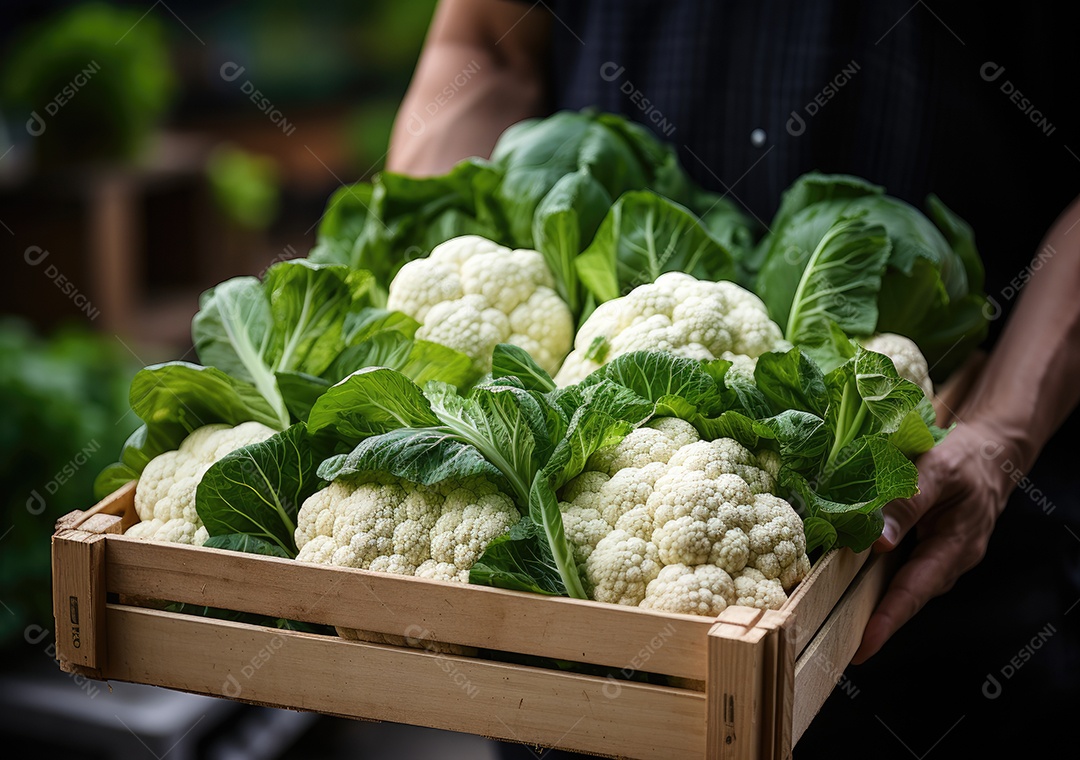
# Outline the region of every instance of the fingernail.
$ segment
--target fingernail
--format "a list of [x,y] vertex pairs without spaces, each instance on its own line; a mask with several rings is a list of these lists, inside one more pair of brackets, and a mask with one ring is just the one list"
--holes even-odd
[[899,527],[895,521],[887,517],[884,519],[884,525],[882,534],[882,538],[890,544],[895,546],[899,533]]

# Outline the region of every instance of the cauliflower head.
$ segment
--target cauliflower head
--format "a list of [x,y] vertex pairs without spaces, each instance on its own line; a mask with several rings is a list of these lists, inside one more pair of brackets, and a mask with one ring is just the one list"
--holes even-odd
[[270,438],[276,431],[258,422],[246,422],[235,426],[212,424],[198,428],[187,436],[176,451],[165,452],[147,463],[136,485],[134,503],[140,522],[130,527],[125,535],[169,542],[202,545],[209,536],[196,511],[196,491],[203,475],[213,464],[235,450]]
[[492,540],[504,533],[521,518],[512,500],[484,478],[445,482],[434,486],[418,485],[387,476],[374,475],[361,478],[338,480],[307,498],[299,510],[294,538],[298,549],[297,560],[449,581],[467,583],[469,570]]
[[907,337],[892,333],[879,333],[859,342],[865,349],[888,356],[892,361],[899,376],[916,384],[922,389],[927,397],[932,399],[934,395],[934,387],[929,375],[928,363],[916,343]]
[[[299,511],[294,539],[299,551],[296,560],[467,584],[469,571],[491,541],[504,533],[521,518],[511,499],[484,478],[445,482],[434,486],[417,485],[387,475],[371,474],[360,477],[336,480],[304,501]],[[407,629],[403,635],[337,627],[338,635],[348,639],[426,649],[433,652],[464,655],[475,654],[475,649],[428,639]]]
[[422,324],[415,337],[453,348],[469,356],[478,375],[490,372],[493,348],[500,343],[511,343],[524,349],[549,373],[554,374],[571,348],[575,323],[569,308],[556,292],[554,279],[541,254],[534,250],[506,248],[478,235],[465,235],[448,240],[435,247],[427,258],[410,261],[401,268],[389,286],[387,308],[405,313]]
[[594,452],[585,471],[562,487],[560,505],[566,533],[574,547],[575,558],[594,600],[691,614],[714,615],[733,604],[775,609],[785,602],[789,591],[810,572],[802,520],[789,503],[775,495],[779,458],[771,451],[756,455],[732,439],[702,440],[692,425],[676,418],[661,418],[631,432],[619,444]]
[[[702,281],[680,271],[661,274],[654,282],[640,285],[625,296],[603,303],[589,316],[576,335],[573,350],[566,358],[555,379],[556,385],[565,386],[579,382],[605,362],[623,354],[641,350],[662,350],[682,357],[709,360],[721,358],[733,361],[740,372],[752,375],[755,358],[769,351],[789,348],[778,325],[769,318],[765,305],[758,296],[731,282]],[[604,346],[606,350],[594,351],[596,345]]]

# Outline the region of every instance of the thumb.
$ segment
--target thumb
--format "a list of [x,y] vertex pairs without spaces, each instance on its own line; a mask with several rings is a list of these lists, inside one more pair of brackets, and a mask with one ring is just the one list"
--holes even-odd
[[882,535],[874,544],[874,549],[878,551],[891,551],[898,545],[912,528],[940,498],[945,480],[941,463],[941,456],[937,455],[938,449],[934,449],[919,458],[916,463],[918,471],[918,493],[910,498],[894,500],[883,508],[884,525]]

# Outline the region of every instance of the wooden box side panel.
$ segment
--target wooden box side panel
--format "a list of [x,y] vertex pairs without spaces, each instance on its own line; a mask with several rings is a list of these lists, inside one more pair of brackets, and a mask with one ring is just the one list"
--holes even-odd
[[343,716],[408,723],[545,746],[629,758],[704,757],[705,696],[699,692],[616,681],[403,648],[352,642],[334,638],[109,604],[106,615],[110,678],[158,685],[186,691]]
[[121,595],[190,603],[308,622],[462,645],[608,666],[627,670],[659,673],[704,681],[706,638],[713,619],[556,597],[320,565],[212,549],[156,543],[120,536],[109,536],[106,588]]
[[848,549],[833,549],[823,555],[815,564],[809,576],[799,584],[780,610],[796,614],[793,630],[789,625],[789,633],[794,636],[796,653],[803,652],[834,608],[869,556],[869,550],[857,554]]

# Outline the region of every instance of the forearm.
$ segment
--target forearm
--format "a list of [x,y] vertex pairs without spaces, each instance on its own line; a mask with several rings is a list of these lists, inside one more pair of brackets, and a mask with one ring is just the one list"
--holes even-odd
[[[1080,202],[1078,198],[1059,218],[1048,232],[1029,267],[1030,276],[1003,332],[958,416],[962,420],[984,422],[1001,436],[989,444],[1005,448],[1016,460],[1013,464],[1024,471],[1029,470],[1045,443],[1080,401],[1080,236]],[[983,454],[995,454],[991,448]]]
[[550,20],[543,8],[501,0],[444,0],[438,8],[412,81],[394,123],[386,166],[389,170],[418,176],[444,173],[461,159],[471,156],[487,157],[500,134],[510,125],[522,119],[545,114],[546,99],[546,57]]

